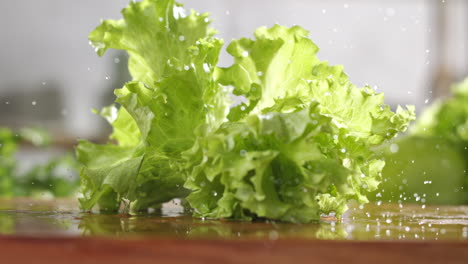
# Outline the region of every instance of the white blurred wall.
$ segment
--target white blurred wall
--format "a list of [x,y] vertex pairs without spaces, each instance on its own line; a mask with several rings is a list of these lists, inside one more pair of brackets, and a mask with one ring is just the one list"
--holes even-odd
[[[318,57],[334,64],[343,64],[350,78],[358,85],[368,84],[385,93],[387,102],[393,104],[414,104],[420,108],[425,106],[425,100],[431,97],[429,89],[433,73],[437,68],[438,63],[434,38],[434,9],[436,1],[428,0],[399,1],[369,0],[348,1],[336,0],[329,1],[239,0],[179,0],[189,7],[201,12],[210,12],[215,20],[214,27],[221,32],[220,36],[228,42],[233,38],[251,37],[254,29],[264,25],[270,26],[276,23],[287,25],[300,25],[311,31],[311,37],[321,49]],[[87,35],[98,24],[101,18],[120,18],[119,10],[127,4],[126,0],[82,0],[78,1],[64,0],[17,0],[1,2],[0,31],[0,105],[9,101],[3,95],[13,91],[26,94],[34,90],[40,90],[43,82],[55,81],[63,89],[65,102],[62,111],[65,116],[63,133],[76,137],[91,137],[101,130],[99,118],[90,113],[90,109],[102,107],[102,95],[109,89],[115,74],[114,52],[110,52],[103,58],[99,58],[88,44]],[[446,0],[445,4],[450,5],[450,20],[447,37],[449,41],[448,54],[451,69],[457,78],[468,74],[468,16],[467,0]],[[43,104],[55,103],[39,101],[30,106],[32,112]],[[220,64],[227,66],[231,61],[225,53]]]

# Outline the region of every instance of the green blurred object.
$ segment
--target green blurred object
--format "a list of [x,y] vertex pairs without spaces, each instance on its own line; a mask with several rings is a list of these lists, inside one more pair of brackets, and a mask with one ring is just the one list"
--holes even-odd
[[79,185],[79,179],[77,175],[79,166],[72,154],[69,153],[59,157],[53,158],[44,164],[36,165],[24,173],[19,173],[18,168],[20,167],[15,155],[21,143],[29,143],[37,147],[44,148],[50,145],[51,141],[50,135],[45,130],[38,128],[25,128],[16,133],[7,128],[0,128],[0,198],[23,197],[42,197],[47,194],[54,197],[62,197],[74,195]]
[[13,195],[13,181],[11,176],[16,165],[14,157],[14,153],[16,152],[17,148],[18,137],[10,130],[5,128],[0,128],[0,197],[8,197]]
[[468,78],[452,87],[453,96],[447,99],[437,101],[428,109],[422,115],[408,135],[389,144],[383,149],[382,155],[385,159],[386,165],[382,173],[383,182],[377,191],[370,195],[371,199],[375,201],[408,202],[424,202],[428,204],[468,204],[468,177],[466,172],[468,165]]
[[369,196],[373,201],[394,202],[411,202],[425,204],[464,204],[464,195],[461,188],[465,177],[465,162],[462,155],[458,152],[456,147],[451,142],[444,139],[432,138],[426,138],[415,136],[407,136],[398,140],[387,146],[383,154],[386,164],[382,172],[383,180],[378,190]]

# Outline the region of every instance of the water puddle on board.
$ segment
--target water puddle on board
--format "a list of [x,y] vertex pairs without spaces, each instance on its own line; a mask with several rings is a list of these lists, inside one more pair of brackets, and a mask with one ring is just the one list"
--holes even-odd
[[401,206],[397,204],[385,204],[377,205],[373,203],[360,207],[351,205],[350,209],[339,222],[333,218],[322,218],[321,222],[306,224],[293,224],[287,223],[258,221],[250,222],[238,222],[223,220],[204,220],[185,215],[179,208],[170,204],[164,207],[163,214],[156,210],[151,214],[137,216],[119,215],[93,214],[80,212],[77,203],[73,200],[42,201],[23,199],[14,200],[0,200],[0,234],[8,235],[50,237],[57,236],[101,236],[124,237],[147,237],[189,239],[236,239],[240,238],[265,239],[272,240],[290,238],[344,240],[463,240],[468,241],[468,206],[425,206],[408,204]]

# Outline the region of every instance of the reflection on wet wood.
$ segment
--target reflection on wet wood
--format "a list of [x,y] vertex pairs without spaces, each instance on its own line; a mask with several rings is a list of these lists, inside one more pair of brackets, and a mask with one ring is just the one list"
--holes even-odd
[[435,243],[423,242],[364,242],[304,240],[279,240],[275,241],[267,240],[187,240],[133,239],[124,240],[93,238],[34,238],[0,237],[0,252],[2,259],[7,260],[9,264],[22,263],[46,263],[50,264],[59,263],[130,263],[134,264],[145,263],[292,263],[377,263],[381,264],[388,263],[396,264],[401,263],[465,263],[468,258],[468,243],[444,242]]

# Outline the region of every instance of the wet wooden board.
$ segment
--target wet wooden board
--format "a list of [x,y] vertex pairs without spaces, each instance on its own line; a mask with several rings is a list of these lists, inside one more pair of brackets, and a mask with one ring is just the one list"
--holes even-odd
[[144,263],[288,263],[390,263],[394,264],[411,263],[467,263],[468,257],[468,243],[458,242],[388,242],[323,241],[315,240],[279,240],[275,241],[257,240],[175,240],[141,239],[71,238],[46,238],[7,237],[3,236],[0,240],[0,254],[5,263],[13,264],[20,263],[47,263],[51,264],[60,263],[131,263],[135,264]]
[[352,207],[340,222],[332,218],[324,218],[319,222],[307,224],[292,224],[267,221],[244,222],[197,219],[169,208],[162,214],[137,216],[93,214],[81,212],[78,208],[75,200],[58,200],[42,201],[26,199],[0,200],[0,264],[19,263],[138,263],[305,263],[390,263],[394,264],[413,263],[468,263],[468,206],[429,206],[423,209],[418,205],[368,204],[363,207]]

